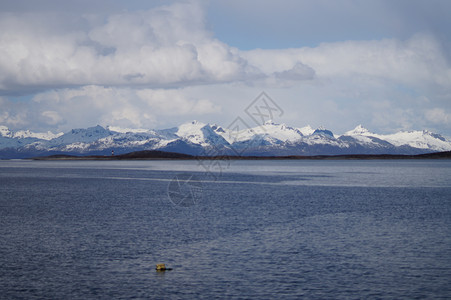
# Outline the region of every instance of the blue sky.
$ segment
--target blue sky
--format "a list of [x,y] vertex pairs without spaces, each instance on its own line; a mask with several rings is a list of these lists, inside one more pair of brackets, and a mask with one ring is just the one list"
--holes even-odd
[[30,129],[36,131],[61,131],[100,124],[134,128],[168,128],[194,119],[226,126],[238,116],[245,116],[244,109],[264,90],[285,112],[275,121],[297,127],[309,124],[314,127],[324,126],[339,134],[361,124],[373,132],[388,133],[396,131],[425,129],[451,136],[451,1],[434,0],[428,1],[406,0],[269,1],[265,0],[167,1],[54,1],[0,1],[0,124],[15,129]]
[[326,0],[308,1],[291,0],[273,1],[239,1],[235,0],[223,1],[211,1],[208,12],[208,19],[216,36],[223,41],[240,49],[271,48],[314,47],[324,42],[337,42],[347,40],[368,40],[388,38],[397,38],[406,39],[419,32],[426,31],[437,34],[449,39],[450,35],[451,20],[449,11],[451,4],[447,1],[434,1],[401,0],[387,1],[377,0],[355,1],[330,1]]

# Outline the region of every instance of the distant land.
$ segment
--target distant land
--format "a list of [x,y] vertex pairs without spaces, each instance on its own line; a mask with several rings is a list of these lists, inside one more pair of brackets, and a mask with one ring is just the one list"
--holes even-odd
[[227,156],[195,156],[173,152],[169,152],[150,150],[139,151],[118,155],[103,156],[99,155],[87,156],[61,155],[52,155],[32,158],[32,160],[284,160],[288,159],[299,160],[344,160],[351,159],[360,160],[383,159],[451,159],[451,151],[438,152],[413,155],[398,155],[382,154],[366,155],[362,154],[358,155],[327,155],[305,156]]
[[4,126],[0,126],[0,159],[17,159],[55,155],[82,156],[109,156],[114,152],[117,156],[147,150],[178,153],[198,157],[210,156],[215,157],[221,156],[226,157],[246,156],[251,157],[286,157],[358,155],[413,155],[447,151],[451,151],[451,140],[444,136],[427,130],[417,131],[402,131],[391,134],[380,134],[371,132],[360,125],[351,130],[339,135],[328,129],[320,127],[315,129],[309,126],[298,128],[276,123],[269,121],[261,125],[251,128],[236,126],[232,124],[227,127],[193,121],[172,128],[159,130],[147,129],[129,129],[97,126],[84,129],[73,129],[65,133],[34,133],[29,130],[21,131],[13,131]]

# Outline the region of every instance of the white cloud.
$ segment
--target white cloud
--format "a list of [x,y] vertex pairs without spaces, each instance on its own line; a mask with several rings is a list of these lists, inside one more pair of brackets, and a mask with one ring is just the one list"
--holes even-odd
[[111,15],[102,23],[98,23],[59,30],[54,28],[61,20],[52,15],[3,13],[0,18],[0,90],[6,93],[19,92],[25,89],[67,88],[72,86],[97,85],[146,86],[150,88],[168,88],[202,84],[211,84],[243,81],[253,84],[274,86],[275,81],[284,82],[281,86],[288,86],[286,82],[310,80],[315,76],[320,80],[354,76],[393,81],[405,84],[422,86],[432,84],[444,87],[451,86],[451,70],[441,45],[432,35],[418,34],[407,40],[393,39],[324,43],[314,48],[307,47],[294,49],[240,51],[214,38],[205,23],[204,8],[197,1],[160,7],[148,11],[126,12]]
[[136,91],[136,96],[146,104],[156,110],[160,114],[171,116],[177,116],[193,114],[203,114],[216,113],[220,111],[220,107],[213,104],[210,100],[204,99],[197,100],[195,99],[190,99],[185,96],[183,90],[164,90],[162,89],[158,90],[146,89]]
[[412,85],[422,85],[435,84],[445,87],[451,86],[451,69],[447,63],[446,56],[441,47],[434,37],[426,34],[418,34],[405,41],[394,39],[389,39],[369,41],[351,41],[331,43],[326,43],[314,48],[308,48],[273,50],[264,50],[260,49],[240,52],[247,61],[267,74],[286,72],[300,62],[312,69],[320,79],[330,79],[356,76],[401,83]]
[[7,92],[18,92],[25,87],[44,88],[52,87],[57,88],[79,85],[145,85],[153,87],[174,86],[184,86],[195,83],[226,82],[253,76],[259,71],[246,65],[246,61],[239,57],[231,47],[213,38],[211,33],[206,28],[203,7],[195,2],[160,7],[148,11],[126,12],[109,16],[105,23],[86,30],[82,27],[59,31],[51,28],[52,22],[48,22],[45,15],[13,14],[3,14],[0,18],[0,59],[0,90]]
[[19,110],[13,109],[15,110],[3,110],[0,114],[0,124],[8,126],[14,128],[26,128],[27,125],[29,125],[27,113],[26,111],[18,109]]
[[44,120],[43,121],[47,124],[52,125],[56,125],[62,122],[63,120],[63,118],[55,111],[43,111],[41,114]]
[[[31,103],[25,106],[20,103],[4,100],[0,105],[9,110],[0,115],[0,122],[13,127],[32,128],[36,130],[53,130],[64,131],[82,126],[91,126],[97,124],[105,126],[111,125],[134,128],[153,128],[159,125],[174,125],[167,119],[178,118],[182,120],[196,118],[207,115],[220,113],[222,107],[205,98],[194,98],[186,96],[186,91],[182,89],[171,90],[161,89],[156,90],[148,89],[137,90],[128,88],[121,88],[94,86],[86,86],[76,89],[66,89],[54,90],[38,94],[33,98]],[[17,112],[15,116],[9,112]]]
[[440,108],[432,108],[434,109],[430,109],[425,112],[425,117],[431,122],[438,124],[442,124],[446,125],[451,124],[451,113],[446,112],[444,109]]
[[282,80],[298,80],[296,81],[313,79],[315,72],[312,68],[300,62],[298,62],[294,64],[294,65],[291,69],[280,72],[275,72],[274,74],[277,79]]

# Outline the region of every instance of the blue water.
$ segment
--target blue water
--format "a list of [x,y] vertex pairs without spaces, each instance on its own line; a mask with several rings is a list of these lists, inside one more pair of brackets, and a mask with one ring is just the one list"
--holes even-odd
[[[82,161],[78,162],[0,161],[0,298],[79,299],[146,298],[165,299],[219,298],[286,299],[451,299],[451,160],[394,161],[354,161],[233,161],[229,162],[163,161]],[[165,263],[173,271],[155,272],[155,263]]]

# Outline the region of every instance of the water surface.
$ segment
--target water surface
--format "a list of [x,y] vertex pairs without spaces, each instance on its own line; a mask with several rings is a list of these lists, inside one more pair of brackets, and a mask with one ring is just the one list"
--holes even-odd
[[[424,298],[445,299],[451,297],[451,160],[304,161],[281,161],[104,161],[0,161],[0,298],[67,298],[76,299],[99,298],[162,298],[166,299],[195,298],[294,298],[351,299],[367,298],[406,299]],[[164,262],[174,270],[158,274],[154,269],[158,262]],[[174,178],[191,180],[178,191],[174,191]],[[174,192],[180,192],[184,202],[177,202]]]

